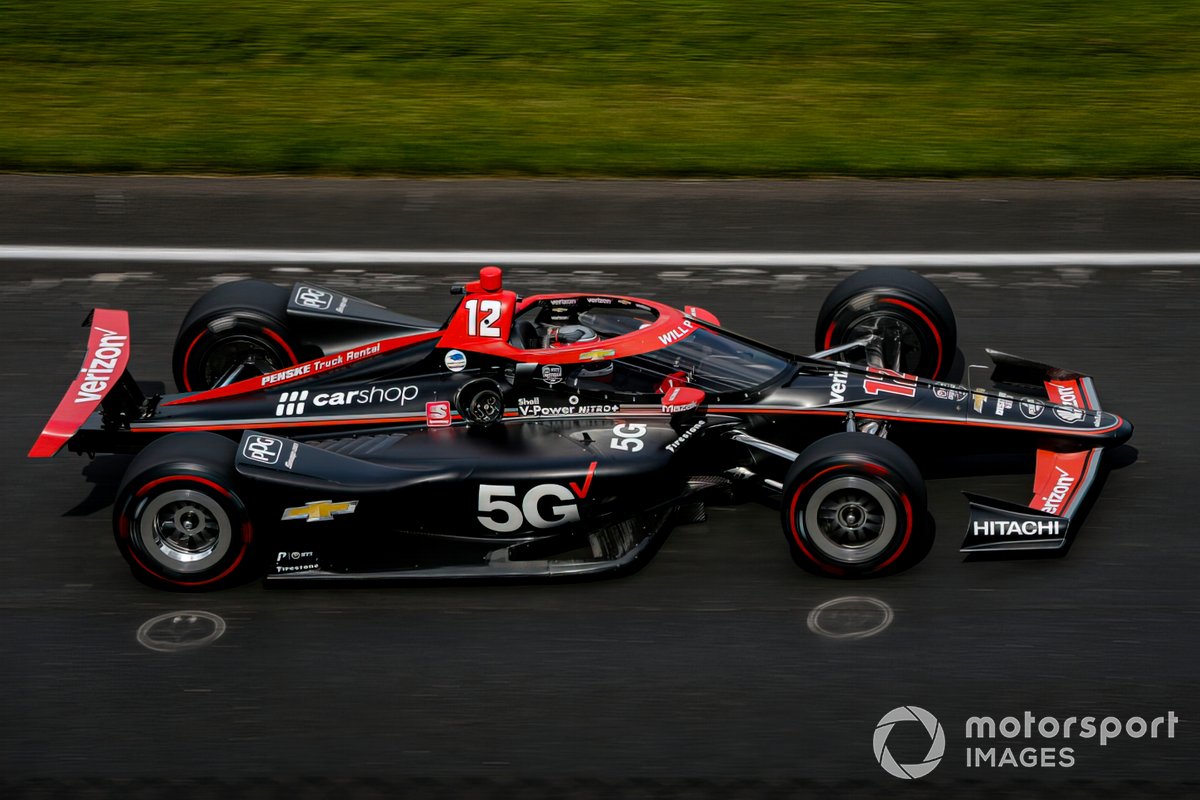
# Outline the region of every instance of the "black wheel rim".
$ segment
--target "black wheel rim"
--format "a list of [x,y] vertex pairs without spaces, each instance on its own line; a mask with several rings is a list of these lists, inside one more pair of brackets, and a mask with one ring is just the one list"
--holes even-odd
[[213,387],[235,367],[245,363],[258,362],[274,371],[287,366],[288,362],[278,348],[261,338],[247,334],[239,334],[220,338],[205,352],[200,370],[201,385],[192,388],[204,389]]
[[827,557],[840,563],[859,564],[878,558],[889,549],[900,527],[900,517],[896,504],[884,487],[869,479],[852,475],[841,475],[827,481],[814,489],[797,513],[797,523],[801,525],[816,548]]
[[875,311],[859,317],[851,323],[843,337],[848,342],[870,337],[872,342],[867,351],[873,355],[867,359],[871,365],[905,373],[920,374],[927,369],[926,342],[920,330],[902,315],[886,311]]

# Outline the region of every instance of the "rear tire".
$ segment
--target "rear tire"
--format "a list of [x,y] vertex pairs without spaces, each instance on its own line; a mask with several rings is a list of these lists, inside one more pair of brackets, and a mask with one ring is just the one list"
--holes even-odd
[[784,485],[781,509],[782,527],[795,563],[813,574],[843,578],[874,577],[894,573],[916,564],[930,549],[934,531],[926,507],[927,500],[923,478],[910,457],[896,444],[868,434],[849,432],[824,437],[805,449],[789,469]]
[[290,292],[283,287],[257,280],[244,280],[221,285],[211,290],[197,301],[185,316],[175,343],[172,362],[176,385],[180,391],[201,391],[214,387],[232,367],[247,361],[256,361],[273,371],[298,363],[296,338],[288,328],[286,311]]
[[243,573],[252,560],[254,537],[247,509],[234,488],[236,443],[212,433],[183,433],[167,436],[150,444],[130,464],[114,502],[114,533],[117,545],[136,577],[156,587],[177,590],[207,590],[227,584]]
[[828,295],[818,315],[815,334],[816,348],[821,351],[857,340],[874,333],[883,337],[882,367],[934,380],[944,378],[951,371],[957,350],[957,326],[952,308],[942,292],[929,280],[908,270],[892,268],[869,268],[843,279]]

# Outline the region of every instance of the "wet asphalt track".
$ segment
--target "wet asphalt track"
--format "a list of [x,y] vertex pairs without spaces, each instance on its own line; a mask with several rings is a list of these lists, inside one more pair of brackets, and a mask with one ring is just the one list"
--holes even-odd
[[[28,461],[23,457],[83,355],[82,315],[92,305],[124,307],[133,313],[133,372],[141,379],[168,378],[171,337],[188,304],[217,279],[239,274],[291,280],[265,267],[0,262],[0,397],[8,428],[1,455],[5,545],[0,550],[0,783],[11,792],[120,795],[131,787],[267,786],[265,797],[303,794],[304,775],[361,781],[318,788],[456,796],[460,789],[616,796],[678,792],[728,797],[835,787],[839,796],[971,786],[1025,794],[1047,783],[1133,781],[1123,791],[1168,794],[1200,790],[1200,605],[1197,601],[1196,351],[1200,269],[941,270],[929,272],[957,308],[962,350],[977,364],[988,345],[1092,373],[1105,407],[1130,417],[1137,431],[1066,559],[963,563],[956,548],[966,517],[963,488],[1024,501],[1030,476],[936,480],[928,487],[940,534],[930,557],[908,573],[881,581],[841,583],[813,578],[790,564],[774,512],[754,506],[712,512],[704,525],[679,528],[650,566],[630,579],[563,585],[267,590],[256,584],[205,596],[162,594],[133,581],[111,542],[108,506],[120,459]],[[12,179],[0,180],[0,243],[423,247],[863,250],[1200,249],[1200,186],[1176,184],[679,184],[424,184]],[[731,328],[802,351],[811,344],[810,320],[839,271],[627,268],[541,270],[506,264],[507,283],[527,292],[557,287],[614,290],[711,308]],[[1019,715],[1028,708],[1038,715],[1180,716],[1175,740],[1076,741],[1073,769],[968,769],[964,764],[965,717]],[[919,789],[883,775],[870,752],[873,728],[885,711],[909,703],[928,708],[946,726],[947,758]],[[435,319],[449,306],[445,286],[469,271],[407,266],[351,272],[325,266],[303,276]],[[831,639],[814,634],[807,619],[820,603],[865,594],[892,610],[891,626],[867,639]],[[162,653],[138,644],[138,628],[157,615],[199,610],[221,618],[225,633],[208,646]],[[877,610],[823,616],[822,625],[838,632],[873,623]],[[898,732],[891,744],[901,760],[919,760],[926,743]],[[202,615],[187,633],[187,617],[158,637],[187,642],[204,633]]]

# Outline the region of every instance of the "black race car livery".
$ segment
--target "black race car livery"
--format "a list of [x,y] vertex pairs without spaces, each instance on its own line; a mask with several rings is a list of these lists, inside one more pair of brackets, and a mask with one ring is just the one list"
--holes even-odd
[[465,287],[444,325],[396,313],[308,282],[286,289],[254,280],[223,285],[197,301],[181,325],[173,362],[178,394],[149,390],[129,373],[131,334],[126,312],[95,308],[83,366],[29,454],[45,458],[59,451],[136,453],[115,500],[114,536],[136,575],[165,588],[208,588],[261,572],[271,581],[575,576],[629,571],[644,563],[675,524],[702,519],[705,503],[758,499],[779,505],[784,536],[795,562],[813,573],[837,577],[885,575],[917,564],[933,542],[921,466],[935,455],[1023,451],[1034,455],[1033,495],[1023,504],[971,494],[964,552],[1061,551],[1096,478],[1103,452],[1130,438],[1130,422],[1102,408],[1090,377],[994,351],[992,384],[981,388],[951,380],[958,363],[956,320],[943,294],[925,278],[902,270],[865,269],[835,287],[818,313],[813,356],[789,353],[726,330],[710,311],[618,295],[568,293],[520,297],[504,287],[501,271],[491,266]]

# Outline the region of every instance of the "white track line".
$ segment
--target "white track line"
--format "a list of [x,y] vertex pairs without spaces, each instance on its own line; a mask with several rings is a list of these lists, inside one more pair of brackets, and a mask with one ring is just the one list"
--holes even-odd
[[0,260],[113,261],[132,262],[303,264],[452,265],[471,266],[489,264],[535,266],[639,266],[844,267],[868,265],[927,268],[948,267],[1193,267],[1200,266],[1200,252],[1027,252],[917,253],[861,252],[856,253],[707,251],[693,252],[647,251],[372,250],[93,246],[0,245]]

